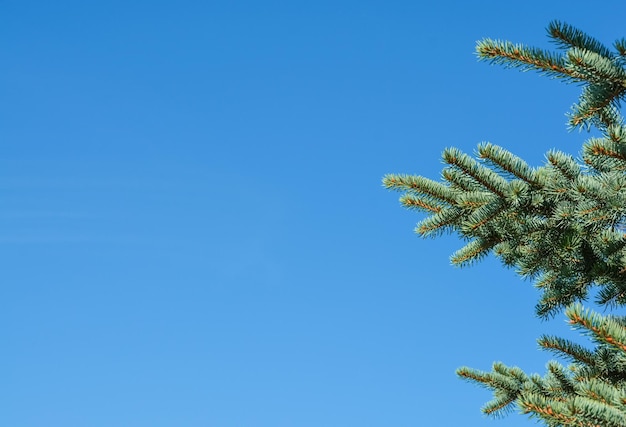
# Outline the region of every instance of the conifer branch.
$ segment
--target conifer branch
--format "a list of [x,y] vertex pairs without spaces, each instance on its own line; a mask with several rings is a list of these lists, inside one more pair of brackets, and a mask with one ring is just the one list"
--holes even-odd
[[582,81],[581,77],[574,71],[568,68],[565,59],[561,56],[536,48],[532,48],[519,44],[514,44],[507,41],[493,40],[488,38],[477,42],[476,52],[480,60],[485,60],[493,64],[503,65],[508,67],[519,68],[523,71],[531,70],[535,70],[551,76],[569,79],[575,81]]
[[614,46],[618,52],[620,56],[626,56],[626,39],[622,38],[622,39],[617,40],[614,42]]
[[[596,298],[596,302],[601,305],[607,306],[608,305],[624,305],[626,302],[626,283],[622,282],[616,283],[612,282],[608,283],[599,290]],[[619,269],[615,275],[623,276],[625,274]]]
[[565,357],[574,362],[578,362],[586,365],[593,366],[595,362],[595,354],[581,345],[559,337],[543,335],[538,339],[538,343],[541,347],[554,353],[558,356]]
[[403,206],[409,209],[414,209],[429,213],[440,213],[444,206],[426,198],[416,196],[409,194],[405,194],[399,199]]
[[500,197],[504,197],[507,184],[504,179],[494,172],[484,167],[466,154],[455,148],[447,148],[443,154],[443,159],[446,163],[457,167],[468,176],[472,178],[486,189]]
[[460,190],[460,194],[463,194],[467,192],[481,191],[485,192],[485,188],[477,182],[473,178],[469,177],[456,167],[447,167],[443,169],[442,174],[443,179],[444,179],[450,183],[450,187],[456,190]]
[[388,174],[383,179],[383,185],[388,189],[399,191],[407,191],[417,195],[422,195],[429,196],[437,200],[453,204],[454,202],[454,195],[450,188],[440,183],[420,176],[406,175]]
[[418,223],[415,230],[416,233],[422,236],[434,236],[448,229],[452,229],[456,221],[464,214],[464,210],[454,207],[448,208],[442,210],[436,214],[429,217]]
[[616,142],[611,138],[590,138],[583,146],[583,159],[586,164],[602,172],[618,171],[622,172],[626,170],[626,144],[620,142]]
[[493,165],[497,167],[501,170],[518,178],[523,180],[531,185],[536,185],[538,184],[536,175],[533,169],[524,161],[501,147],[488,143],[479,144],[477,151],[480,158],[488,161]]
[[507,206],[503,203],[503,199],[499,199],[480,207],[473,211],[461,225],[460,230],[466,235],[471,236],[476,234],[479,228],[493,222],[495,218],[502,214],[505,210]]
[[618,66],[613,60],[588,50],[577,48],[573,48],[567,52],[568,64],[572,71],[580,76],[586,81],[598,84],[603,84],[611,83],[615,85],[624,87],[626,83],[626,73],[623,68]]
[[388,175],[383,181],[387,188],[404,192],[401,201],[406,208],[424,211],[428,216],[418,224],[416,231],[423,236],[436,235],[444,231],[454,232],[469,242],[450,257],[454,264],[467,265],[493,251],[507,267],[515,267],[520,276],[532,278],[542,294],[535,308],[539,317],[549,317],[564,309],[571,325],[590,337],[595,344],[593,350],[563,338],[544,335],[537,341],[542,348],[568,360],[569,367],[551,361],[544,376],[526,374],[521,370],[495,362],[490,373],[461,367],[456,374],[492,391],[494,397],[482,409],[488,415],[501,415],[516,405],[524,412],[542,421],[549,427],[624,427],[626,423],[626,317],[603,316],[582,308],[579,301],[584,301],[592,287],[597,287],[596,300],[603,305],[626,305],[626,126],[619,110],[621,99],[626,97],[626,39],[615,41],[616,54],[594,39],[573,27],[555,21],[548,26],[549,34],[564,52],[559,54],[508,42],[485,39],[476,44],[479,59],[525,70],[533,70],[571,82],[583,83],[582,93],[570,116],[570,126],[596,126],[604,135],[589,140],[583,147],[583,164],[579,164],[573,156],[555,151],[548,152],[546,165],[535,169],[503,148],[487,143],[479,145],[476,160],[454,148],[444,150],[443,182],[436,182],[420,176]]
[[561,397],[565,395],[572,394],[577,391],[576,383],[572,379],[564,370],[562,366],[556,362],[550,361],[547,366],[548,370],[548,379],[555,383],[551,386],[552,395],[555,397]]
[[472,262],[477,261],[486,256],[489,252],[498,242],[494,240],[490,240],[477,239],[472,241],[462,248],[460,249],[451,256],[451,262],[456,265],[462,266],[471,264]]
[[562,176],[571,181],[575,180],[581,173],[580,167],[572,156],[566,154],[559,151],[550,150],[547,155],[547,158],[551,165],[558,171],[562,174]]
[[626,127],[619,125],[616,125],[607,127],[606,132],[607,137],[613,142],[618,143],[626,143]]
[[584,126],[590,127],[592,124],[601,129],[616,125],[621,125],[622,121],[621,116],[616,106],[619,102],[619,98],[624,94],[624,88],[620,86],[603,84],[591,84],[584,87],[578,103],[573,105],[569,123],[574,128]]
[[603,342],[615,347],[619,350],[626,352],[626,328],[613,320],[609,317],[604,317],[596,313],[589,310],[584,310],[580,304],[576,304],[566,309],[566,314],[570,321],[569,323],[576,328],[581,328],[591,333],[593,339],[599,342]]
[[602,56],[609,58],[613,57],[614,55],[610,50],[597,40],[578,29],[570,25],[555,20],[550,23],[547,29],[549,35],[558,46],[565,49],[576,48],[584,49]]

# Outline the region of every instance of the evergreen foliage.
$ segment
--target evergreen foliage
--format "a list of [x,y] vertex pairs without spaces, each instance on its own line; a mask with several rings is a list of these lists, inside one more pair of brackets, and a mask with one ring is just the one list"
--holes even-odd
[[583,427],[626,426],[626,317],[599,315],[580,306],[595,286],[598,304],[610,307],[626,304],[626,237],[624,228],[626,216],[626,126],[620,113],[620,102],[626,95],[626,39],[615,41],[613,51],[574,27],[555,21],[548,26],[548,34],[560,50],[554,53],[505,41],[485,39],[476,44],[479,59],[525,70],[531,70],[583,86],[580,98],[572,108],[569,122],[572,127],[597,128],[603,137],[590,139],[584,144],[580,160],[560,151],[548,151],[545,166],[533,167],[504,148],[487,143],[479,145],[474,157],[453,148],[444,150],[442,180],[438,181],[419,176],[390,174],[383,178],[385,188],[404,192],[400,199],[403,206],[428,214],[415,228],[420,236],[436,236],[442,233],[456,233],[468,243],[450,257],[453,263],[464,267],[493,252],[507,266],[514,267],[521,276],[531,278],[542,294],[535,308],[539,317],[550,317],[564,310],[571,326],[590,337],[595,346],[591,349],[558,337],[544,336],[539,339],[539,346],[570,362],[567,367],[553,361],[548,363],[546,375],[528,375],[518,368],[495,363],[489,373],[465,367],[457,370],[458,376],[493,390],[494,398],[483,407],[485,414],[498,415],[515,407],[550,426],[578,426]]

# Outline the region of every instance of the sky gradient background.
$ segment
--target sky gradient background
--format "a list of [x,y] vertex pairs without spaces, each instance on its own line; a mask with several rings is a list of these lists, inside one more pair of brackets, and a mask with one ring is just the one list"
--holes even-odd
[[542,374],[550,355],[537,350],[536,337],[548,331],[575,338],[560,316],[547,323],[534,319],[535,290],[491,259],[467,270],[450,267],[449,255],[462,245],[455,237],[423,241],[411,232],[419,217],[398,207],[397,196],[382,189],[381,176],[393,172],[439,177],[441,150],[453,145],[471,153],[478,142],[491,140],[538,166],[551,147],[577,153],[587,135],[566,130],[565,117],[579,90],[531,73],[525,74],[476,62],[474,42],[488,36],[550,48],[544,29],[553,18],[571,23],[609,44],[625,35],[623,2],[505,2],[315,1],[4,1],[0,2],[1,83],[0,106],[0,358],[0,425],[15,427],[150,427],[173,426],[246,427],[531,426],[523,415],[492,422],[478,411],[490,394],[455,378],[454,370],[463,364],[488,370],[495,359]]

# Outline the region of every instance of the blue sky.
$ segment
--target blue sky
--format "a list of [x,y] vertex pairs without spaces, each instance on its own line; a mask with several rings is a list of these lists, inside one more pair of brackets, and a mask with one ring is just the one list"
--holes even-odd
[[44,2],[7,0],[0,3],[0,27],[3,56],[0,113],[0,334],[3,344],[0,424],[15,427],[131,426],[292,427],[459,425],[530,425],[523,415],[492,421],[478,411],[490,394],[455,378],[454,370],[463,364],[487,370],[495,359],[540,373],[551,356],[537,350],[535,339],[545,331],[573,337],[560,316],[548,323],[534,319],[535,290],[491,259],[469,269],[451,268],[448,256],[462,244],[453,237],[423,241],[411,232],[419,217],[400,208],[395,194],[383,190],[380,177],[391,172],[439,176],[441,150],[452,145],[470,152],[482,140],[505,146],[537,166],[551,147],[577,153],[586,134],[567,133],[564,114],[577,97],[577,89],[545,78],[478,63],[473,53],[475,41],[488,36],[548,47],[544,28],[555,18],[577,26],[609,44],[623,36],[623,5],[617,1],[591,7],[588,2],[445,2],[319,1],[315,2],[255,1],[70,1]]

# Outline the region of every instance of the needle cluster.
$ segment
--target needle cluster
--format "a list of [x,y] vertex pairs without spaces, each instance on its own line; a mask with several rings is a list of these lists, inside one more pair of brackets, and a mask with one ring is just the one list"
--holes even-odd
[[504,148],[488,143],[479,145],[474,157],[451,147],[443,152],[444,167],[440,181],[413,175],[389,174],[383,178],[384,187],[403,193],[400,199],[403,206],[426,214],[415,230],[423,237],[455,233],[467,243],[450,257],[454,265],[469,265],[492,252],[521,276],[533,280],[541,295],[536,307],[537,315],[545,319],[564,311],[571,326],[589,337],[593,344],[591,349],[559,337],[543,336],[538,340],[540,347],[567,361],[567,366],[551,360],[544,375],[528,375],[518,368],[496,363],[489,372],[464,367],[456,371],[460,377],[491,389],[495,397],[482,408],[486,414],[497,415],[515,407],[550,426],[574,426],[585,427],[626,426],[626,317],[593,313],[580,305],[594,288],[597,304],[610,308],[626,305],[626,126],[620,112],[620,102],[626,95],[626,39],[617,40],[611,49],[574,27],[555,21],[548,26],[549,37],[556,43],[558,51],[551,52],[505,41],[485,39],[477,43],[478,59],[524,70],[532,70],[582,86],[581,96],[570,112],[570,126],[598,129],[603,136],[586,141],[579,159],[560,151],[548,151],[545,165],[534,167]]

